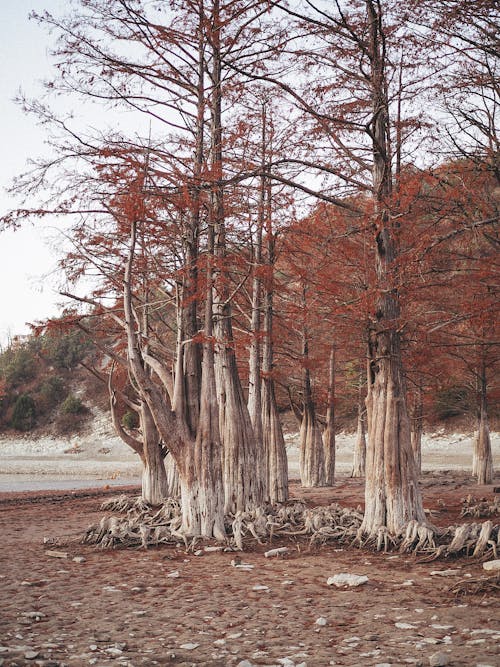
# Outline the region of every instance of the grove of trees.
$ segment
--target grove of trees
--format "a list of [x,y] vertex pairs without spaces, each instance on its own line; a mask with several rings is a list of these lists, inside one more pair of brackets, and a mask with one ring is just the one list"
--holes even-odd
[[[154,505],[180,487],[183,535],[225,538],[224,516],[288,499],[287,459],[279,409],[289,404],[300,425],[301,479],[303,486],[334,485],[338,405],[359,423],[353,474],[367,478],[363,535],[400,534],[410,522],[426,525],[418,482],[422,425],[431,397],[442,396],[444,409],[454,410],[456,389],[475,402],[477,415],[474,473],[483,485],[493,479],[489,422],[497,388],[493,380],[498,361],[498,215],[500,183],[498,132],[498,7],[490,0],[291,0],[79,0],[66,16],[34,15],[53,34],[55,71],[44,100],[21,99],[22,106],[45,126],[52,155],[38,159],[13,187],[26,204],[3,218],[6,225],[58,215],[67,220],[69,245],[61,262],[75,306],[64,321],[86,335],[110,361],[106,368],[93,369],[108,385],[112,415],[119,435],[140,454],[144,467],[143,497]],[[65,115],[50,103],[62,96],[75,106],[75,114]],[[99,113],[102,123],[85,125],[77,106]],[[90,277],[83,297],[80,278]],[[121,419],[126,409],[138,419]]]

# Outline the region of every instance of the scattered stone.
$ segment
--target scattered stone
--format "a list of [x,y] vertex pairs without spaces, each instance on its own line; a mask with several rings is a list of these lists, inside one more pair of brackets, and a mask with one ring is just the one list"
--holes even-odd
[[500,560],[491,560],[493,561],[488,561],[483,563],[483,569],[487,571],[496,571],[500,570]]
[[96,644],[92,644],[89,646],[89,650],[92,652],[98,651],[97,650],[98,648]]
[[82,556],[75,556],[72,560],[77,563],[82,563],[86,561],[86,559]]
[[193,650],[200,646],[199,645],[198,643],[188,643],[180,645],[180,648],[186,650]]
[[396,628],[404,630],[417,629],[419,627],[413,624],[401,622],[396,622],[395,625]]
[[282,548],[278,548],[272,549],[264,553],[265,558],[276,556],[287,554],[289,551],[288,547],[280,547]]
[[215,640],[213,643],[215,646],[220,647],[224,646],[226,644],[226,640],[224,639],[217,639],[219,640]]
[[315,622],[316,625],[321,626],[326,626],[327,624],[327,619],[324,617],[319,617]]
[[413,580],[405,580],[402,584],[402,586],[406,587],[415,585]]
[[284,667],[295,667],[295,664],[291,659],[287,658],[280,658],[276,661],[279,663]]
[[238,639],[242,636],[242,632],[236,632],[238,633],[234,633],[227,635],[228,640],[229,639]]
[[119,648],[115,647],[110,647],[106,649],[106,652],[110,654],[110,655],[117,656],[122,654],[123,652],[123,650]]
[[173,571],[167,575],[167,577],[172,578],[179,578],[180,576],[180,574],[178,570],[174,571]]
[[68,552],[64,552],[51,550],[46,550],[45,553],[46,556],[57,558],[67,559],[69,556]]
[[456,628],[452,625],[448,625],[432,624],[431,627],[435,629],[442,630],[455,630]]
[[431,571],[430,574],[432,576],[452,576],[457,575],[461,573],[459,569],[446,569],[448,570]]
[[37,658],[39,656],[39,652],[32,650],[30,651],[26,651],[24,654],[25,659],[29,660],[33,660]]
[[41,613],[43,612],[31,611],[33,612],[22,612],[21,615],[27,619],[30,619],[35,621],[38,622],[42,619],[45,618],[45,614]]
[[268,591],[270,590],[268,586],[264,585],[254,585],[252,588],[253,591]]
[[430,667],[443,667],[449,664],[449,657],[446,653],[438,652],[433,654],[429,657],[429,661]]
[[220,546],[205,546],[204,549],[204,551],[209,553],[212,552],[219,552],[224,550],[224,547]]
[[345,586],[356,587],[364,584],[368,582],[368,577],[365,575],[357,575],[346,573],[341,573],[328,578],[327,585],[334,585],[337,587],[341,587]]
[[237,667],[254,667],[253,663],[247,660],[241,660],[237,665]]
[[205,553],[204,552],[203,550],[198,550],[194,552],[194,555],[197,556],[201,556]]

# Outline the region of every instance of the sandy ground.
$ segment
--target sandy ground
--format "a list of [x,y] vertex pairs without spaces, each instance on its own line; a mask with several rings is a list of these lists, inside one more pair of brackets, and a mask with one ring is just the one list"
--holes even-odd
[[[197,557],[178,547],[106,551],[79,543],[84,529],[103,515],[99,507],[105,495],[116,495],[116,489],[91,492],[57,492],[34,494],[0,494],[0,528],[2,539],[0,558],[0,663],[6,667],[18,665],[185,665],[240,666],[259,665],[310,666],[337,665],[429,665],[441,652],[441,664],[460,666],[499,666],[500,624],[498,597],[485,593],[457,597],[450,589],[456,583],[486,576],[480,563],[465,559],[420,563],[415,558],[396,554],[382,554],[336,545],[308,550],[308,543],[294,538],[271,544],[291,548],[287,556],[271,559],[262,555],[270,546],[248,541],[241,560],[254,566],[246,572],[231,566],[235,553],[207,552]],[[463,497],[468,494],[493,499],[493,486],[479,487],[463,473],[425,473],[422,483],[426,508],[434,510],[433,522],[445,526],[456,522]],[[292,496],[306,498],[311,505],[337,501],[352,507],[363,502],[363,481],[340,476],[334,488],[305,490],[292,483]],[[338,573],[368,575],[368,582],[358,588],[338,589],[326,584],[328,577]],[[50,550],[65,553],[67,558],[56,558],[46,553]]]

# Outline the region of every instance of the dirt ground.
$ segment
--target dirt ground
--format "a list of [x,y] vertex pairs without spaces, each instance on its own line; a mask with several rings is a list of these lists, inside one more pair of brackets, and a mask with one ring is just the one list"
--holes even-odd
[[[465,559],[418,563],[418,559],[395,553],[377,553],[334,545],[309,550],[307,541],[274,541],[272,546],[289,546],[290,552],[284,557],[264,558],[270,546],[248,541],[248,550],[238,556],[254,567],[246,570],[232,566],[235,553],[205,552],[201,556],[187,555],[183,547],[104,551],[78,542],[87,526],[102,517],[99,507],[105,495],[117,495],[118,489],[96,491],[0,494],[0,665],[11,667],[18,665],[70,666],[89,665],[204,665],[219,666],[282,665],[286,667],[336,665],[409,665],[500,666],[500,598],[492,592],[458,596],[450,590],[457,583],[487,576],[480,563]],[[467,494],[492,500],[494,486],[480,487],[461,473],[425,474],[422,480],[425,507],[432,511],[433,524],[447,526],[457,522],[462,500]],[[335,488],[303,490],[295,482],[291,487],[293,497],[304,497],[310,505],[336,502],[353,507],[363,504],[363,482],[340,476]],[[368,576],[368,582],[356,588],[339,589],[327,585],[327,578],[342,572]],[[67,559],[47,555],[48,550],[67,553]]]

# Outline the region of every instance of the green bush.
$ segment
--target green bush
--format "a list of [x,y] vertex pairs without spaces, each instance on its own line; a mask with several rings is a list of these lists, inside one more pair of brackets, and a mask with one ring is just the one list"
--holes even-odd
[[71,331],[71,332],[57,335],[53,333],[45,335],[43,339],[42,348],[43,353],[46,359],[57,368],[69,370],[75,368],[91,349],[92,345],[81,331]]
[[14,405],[12,416],[12,425],[16,430],[25,431],[29,431],[35,426],[36,420],[36,407],[34,399],[28,394],[21,394],[17,399]]
[[127,411],[123,416],[121,422],[124,428],[131,430],[136,429],[139,425],[139,418],[136,412],[132,411]]
[[60,403],[66,392],[65,385],[63,379],[58,376],[50,376],[44,380],[39,386],[37,391],[39,398],[40,407],[44,410],[50,410]]
[[17,349],[10,349],[3,353],[0,363],[0,372],[3,377],[9,386],[14,387],[32,379],[36,374],[36,361],[34,355],[25,346]]
[[471,409],[474,403],[471,391],[465,386],[455,385],[438,390],[436,394],[434,407],[438,420],[445,420],[462,415],[467,414]]
[[66,398],[61,405],[61,412],[64,414],[68,414],[75,415],[85,413],[86,409],[80,398],[77,397],[70,393]]

